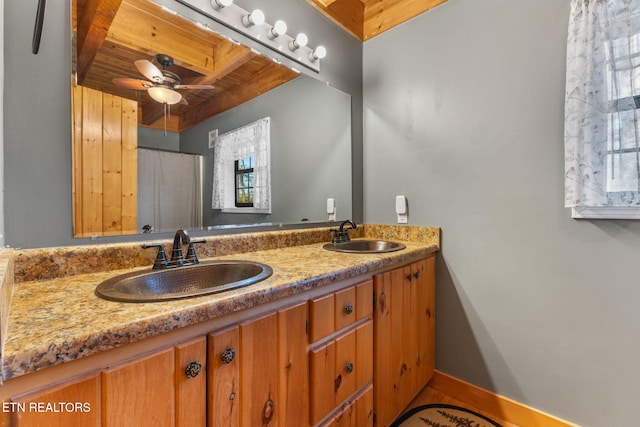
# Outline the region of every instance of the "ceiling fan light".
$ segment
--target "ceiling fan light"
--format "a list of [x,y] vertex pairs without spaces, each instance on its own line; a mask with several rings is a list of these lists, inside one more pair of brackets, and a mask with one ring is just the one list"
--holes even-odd
[[160,103],[165,103],[171,105],[179,103],[182,98],[181,94],[169,88],[159,86],[148,88],[148,92],[151,98]]

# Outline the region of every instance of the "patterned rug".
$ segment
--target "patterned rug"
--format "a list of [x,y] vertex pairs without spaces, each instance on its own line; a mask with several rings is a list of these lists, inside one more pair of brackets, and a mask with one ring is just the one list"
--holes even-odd
[[417,407],[412,409],[403,415],[390,426],[393,427],[489,427],[502,427],[498,423],[480,414],[458,406],[443,404],[431,404]]

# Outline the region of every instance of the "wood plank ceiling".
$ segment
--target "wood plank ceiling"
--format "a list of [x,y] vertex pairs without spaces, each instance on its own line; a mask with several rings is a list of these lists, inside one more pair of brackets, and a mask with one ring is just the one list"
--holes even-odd
[[148,0],[73,0],[73,24],[75,44],[74,70],[77,84],[138,101],[140,114],[139,123],[144,126],[159,128],[164,128],[164,105],[152,100],[146,92],[120,88],[113,83],[113,78],[145,79],[133,64],[135,60],[146,59],[161,67],[153,58],[160,53],[173,57],[175,64],[167,69],[178,75],[182,84],[214,85],[215,90],[178,90],[189,105],[176,104],[172,106],[167,125],[168,130],[179,132],[266,92],[298,76],[296,72],[225,38],[186,21]]
[[448,0],[306,0],[361,41],[366,41],[379,34],[437,6]]
[[[180,90],[188,105],[177,104],[171,107],[171,113],[166,124],[168,130],[179,132],[264,93],[296,77],[297,73],[288,68],[214,33],[188,22],[149,0],[72,0],[72,27],[74,31],[74,49],[73,68],[77,84],[138,101],[140,114],[139,123],[146,127],[165,128],[163,105],[152,100],[146,92],[120,88],[113,83],[113,78],[145,79],[134,66],[134,61],[144,58],[153,62],[155,55],[161,53],[173,57],[175,64],[167,69],[178,75],[182,84],[214,85],[215,90]],[[447,0],[306,0],[360,40],[365,41]]]

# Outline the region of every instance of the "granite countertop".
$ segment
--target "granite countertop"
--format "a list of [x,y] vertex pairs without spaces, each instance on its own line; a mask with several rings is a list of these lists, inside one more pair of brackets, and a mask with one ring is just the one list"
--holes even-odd
[[323,242],[204,258],[200,261],[212,259],[231,259],[261,262],[273,267],[273,276],[254,285],[217,294],[173,301],[148,303],[123,303],[104,300],[94,294],[96,286],[104,279],[135,270],[149,269],[149,266],[80,274],[41,280],[23,281],[15,285],[11,301],[2,357],[2,378],[6,380],[45,368],[218,317],[362,274],[404,263],[439,250],[439,229],[430,227],[429,238],[409,242],[410,235],[384,234],[389,240],[402,241],[406,246],[405,250],[383,254],[347,254],[328,251],[322,248]]

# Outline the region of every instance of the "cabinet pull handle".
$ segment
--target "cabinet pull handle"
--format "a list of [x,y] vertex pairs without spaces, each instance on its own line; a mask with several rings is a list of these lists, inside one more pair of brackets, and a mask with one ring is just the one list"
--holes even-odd
[[353,310],[353,305],[349,304],[347,304],[344,309],[346,314],[348,315],[352,314],[354,309]]
[[190,379],[193,378],[197,377],[200,373],[202,369],[202,367],[201,363],[197,361],[193,361],[186,366],[185,371],[185,376]]
[[416,271],[413,275],[415,279],[418,279],[420,275],[420,272],[418,271]]
[[410,282],[411,282],[413,277],[411,276],[413,275],[410,274],[406,275],[406,279]]
[[234,360],[235,356],[235,351],[231,348],[227,348],[222,352],[221,357],[221,362],[224,364],[228,364],[232,362]]
[[354,369],[354,367],[353,363],[350,362],[346,364],[345,369],[347,373],[348,374],[352,373]]

